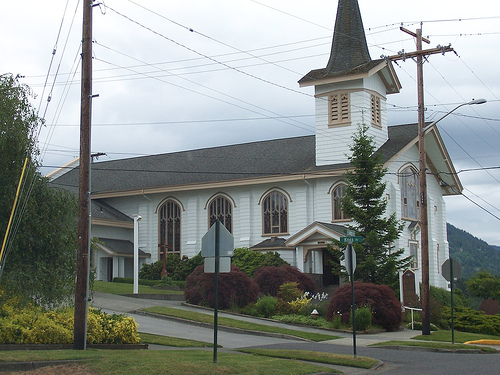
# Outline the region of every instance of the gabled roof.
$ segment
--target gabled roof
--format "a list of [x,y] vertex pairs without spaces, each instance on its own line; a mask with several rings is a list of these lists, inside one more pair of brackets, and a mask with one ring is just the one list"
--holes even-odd
[[[114,255],[126,257],[133,257],[134,247],[133,243],[129,241],[125,240],[121,240],[104,238],[99,238],[99,242],[96,243],[97,247],[98,247],[105,252],[111,255]],[[147,258],[151,257],[151,254],[145,252],[139,249],[139,258]]]
[[[314,177],[329,176],[336,173],[340,175],[352,166],[347,162],[321,166],[315,166],[315,136],[297,137],[209,148],[103,162],[92,163],[92,194],[94,199],[115,196],[122,196],[180,190],[197,189],[217,184],[221,186],[242,185],[267,181],[278,181],[300,179],[307,175]],[[388,163],[417,142],[418,130],[417,124],[388,126],[388,140],[377,152],[382,154],[384,164]],[[51,182],[56,187],[74,188],[78,187],[78,167]],[[433,163],[432,156],[447,155],[444,145],[438,142],[432,142],[428,145],[429,161]],[[454,173],[452,163],[448,161],[448,169],[440,171]],[[457,181],[445,180],[451,185],[459,183],[456,175],[450,174]],[[120,220],[120,214],[108,212],[106,214]],[[442,149],[440,153],[434,152],[435,147]],[[131,218],[121,218],[130,222]],[[436,165],[441,161],[435,160]],[[101,202],[99,207],[104,207]]]
[[285,241],[287,241],[283,238],[277,237],[272,237],[266,239],[259,243],[249,248],[252,250],[265,251],[290,250],[295,250],[295,248],[286,246]]
[[333,238],[338,240],[341,236],[345,236],[347,228],[342,225],[330,223],[318,222],[317,221],[312,223],[303,229],[286,240],[286,245],[292,247],[299,246],[305,243],[317,241],[318,237],[321,238],[321,242],[329,240]]

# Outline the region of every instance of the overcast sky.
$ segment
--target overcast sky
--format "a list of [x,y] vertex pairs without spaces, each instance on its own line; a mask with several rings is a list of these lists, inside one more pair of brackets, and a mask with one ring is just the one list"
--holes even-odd
[[[338,2],[330,0],[167,0],[106,0],[94,10],[94,94],[99,95],[93,102],[92,151],[107,154],[99,159],[105,160],[261,140],[313,134],[314,100],[312,88],[299,89],[297,81],[312,69],[326,67]],[[371,58],[416,50],[413,38],[399,30],[400,24],[412,31],[420,27],[431,42],[426,48],[451,44],[456,53],[430,55],[424,69],[426,120],[435,120],[462,103],[479,98],[488,99],[487,104],[463,107],[439,123],[439,129],[464,187],[464,196],[446,197],[448,222],[494,245],[500,245],[500,85],[498,64],[500,60],[500,2],[494,0],[456,1],[452,0],[407,2],[396,0],[359,0]],[[33,103],[48,124],[40,132],[39,142],[44,173],[78,157],[79,140],[80,72],[79,57],[82,23],[82,4],[75,0],[17,0],[3,3],[0,15],[1,47],[0,73],[20,74],[37,96]],[[397,64],[395,68],[403,87],[401,93],[388,96],[388,124],[393,125],[417,122],[416,63],[408,60]]]

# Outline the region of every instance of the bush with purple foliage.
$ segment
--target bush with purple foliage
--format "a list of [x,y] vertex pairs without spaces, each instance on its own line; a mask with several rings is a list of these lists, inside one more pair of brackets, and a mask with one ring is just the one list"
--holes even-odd
[[[381,326],[388,331],[397,330],[402,322],[402,317],[401,304],[390,287],[386,285],[381,285],[359,282],[355,282],[354,286],[356,307],[370,306],[372,311],[372,324]],[[352,299],[351,286],[350,284],[337,289],[333,295],[328,307],[327,314],[327,320],[332,321],[334,315],[341,314],[341,322],[346,325],[349,321],[351,313],[351,303]]]
[[316,293],[316,286],[310,277],[300,271],[295,267],[287,265],[283,265],[278,267],[272,266],[262,267],[256,270],[254,277],[255,282],[259,285],[261,293],[266,295],[277,296],[280,286],[286,283],[294,282],[298,283],[298,287],[302,292]]
[[[257,300],[259,292],[259,287],[249,276],[244,273],[236,266],[231,266],[231,273],[219,273],[219,279],[218,308],[225,309],[235,307],[243,307]],[[204,273],[204,266],[199,266],[187,277],[184,289],[184,296],[186,301],[193,304],[202,305],[215,306],[215,291],[214,289],[215,273]]]

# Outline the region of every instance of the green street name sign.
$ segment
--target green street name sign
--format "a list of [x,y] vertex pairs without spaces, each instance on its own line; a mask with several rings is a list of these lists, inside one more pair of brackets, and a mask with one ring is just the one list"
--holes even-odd
[[363,237],[359,236],[355,236],[351,237],[340,237],[340,242],[343,243],[356,243],[356,242],[360,243],[363,241]]

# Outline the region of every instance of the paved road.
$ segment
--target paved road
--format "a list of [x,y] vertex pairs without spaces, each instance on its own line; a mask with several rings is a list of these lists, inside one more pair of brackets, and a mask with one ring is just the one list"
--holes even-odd
[[[364,370],[345,367],[333,366],[350,375],[361,375],[377,373],[383,374],[428,375],[464,374],[479,375],[500,374],[500,354],[464,354],[442,353],[414,350],[397,350],[368,347],[372,343],[391,340],[407,340],[419,333],[405,330],[397,332],[387,332],[370,335],[357,335],[357,355],[371,357],[383,361],[384,365],[376,370]],[[213,329],[130,313],[135,310],[150,306],[169,306],[189,310],[194,308],[182,306],[180,302],[139,299],[99,293],[95,293],[92,305],[108,312],[125,313],[134,317],[139,325],[139,332],[153,333],[213,343]],[[328,352],[353,355],[352,334],[336,334],[344,338],[319,343],[305,342],[304,341],[227,332],[219,330],[218,335],[218,344],[222,345],[225,350],[251,347],[266,348],[286,348]],[[291,329],[314,331],[319,331],[313,328],[296,327],[268,321],[258,320],[261,324],[279,325]],[[220,316],[231,316],[221,312]],[[204,310],[195,309],[200,313]],[[210,310],[204,312],[211,314]],[[250,320],[254,318],[244,318]]]

